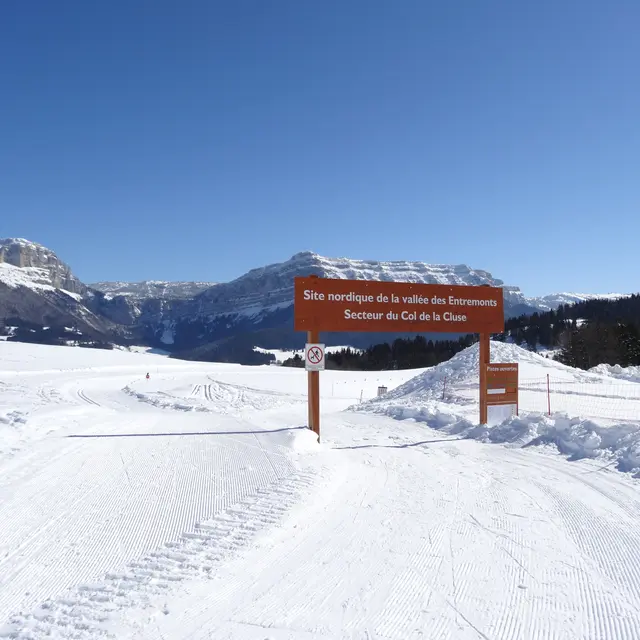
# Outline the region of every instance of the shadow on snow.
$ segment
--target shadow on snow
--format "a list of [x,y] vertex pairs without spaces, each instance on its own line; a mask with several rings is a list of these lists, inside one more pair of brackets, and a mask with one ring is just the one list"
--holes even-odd
[[302,425],[301,427],[293,427],[268,430],[225,431],[217,431],[165,432],[125,433],[103,434],[72,434],[65,436],[66,438],[87,439],[112,438],[156,437],[191,436],[239,435],[256,435],[274,433],[278,433],[303,429],[308,429]]
[[370,444],[349,446],[333,447],[333,449],[340,450],[350,450],[372,448],[382,448],[401,449],[420,446],[422,445],[434,443],[448,442],[461,440],[461,438],[444,438],[442,439],[436,439],[417,442],[394,445]]

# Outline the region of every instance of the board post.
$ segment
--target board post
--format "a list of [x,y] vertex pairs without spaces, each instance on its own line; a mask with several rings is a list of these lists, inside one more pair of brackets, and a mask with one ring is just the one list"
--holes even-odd
[[486,425],[488,421],[487,386],[487,366],[490,362],[490,334],[481,332],[479,346],[479,384],[480,390],[479,394],[480,406],[480,424]]
[[[319,371],[308,371],[308,426],[318,437],[318,442],[320,442],[320,410]],[[319,332],[316,330],[311,330],[307,332],[307,343],[319,343]]]
[[309,276],[294,276],[294,331],[307,332],[308,346],[305,350],[305,365],[308,376],[308,427],[320,438],[320,422],[319,371],[325,368],[325,345],[319,344],[319,334],[327,332],[387,332],[480,334],[480,417],[482,423],[487,424],[487,375],[486,366],[490,361],[490,334],[504,332],[504,293],[502,288],[488,285],[453,285],[332,278]]

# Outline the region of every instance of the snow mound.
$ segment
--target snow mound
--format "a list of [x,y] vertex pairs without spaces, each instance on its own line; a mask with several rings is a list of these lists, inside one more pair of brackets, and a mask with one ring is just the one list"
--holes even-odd
[[640,366],[635,366],[623,367],[619,365],[600,364],[588,370],[591,372],[600,375],[628,381],[640,383]]
[[[442,395],[443,386],[446,382],[447,388],[455,389],[457,387],[478,384],[479,358],[479,345],[475,344],[459,353],[449,360],[427,370],[386,394],[364,403],[365,407],[388,403],[393,400],[400,400],[436,397]],[[577,370],[524,349],[514,344],[498,342],[491,342],[491,362],[518,362],[520,379],[539,377],[551,371],[555,378],[575,379],[578,375],[582,380],[594,377],[585,373],[579,374]]]
[[298,451],[310,451],[317,450],[319,445],[318,442],[318,435],[309,429],[299,429],[287,432],[288,440],[289,440],[288,445],[291,449]]
[[[602,365],[587,372],[569,367],[512,344],[493,342],[491,348],[491,362],[517,362],[520,368],[521,404],[519,416],[502,416],[492,425],[478,425],[478,384],[479,348],[477,344],[461,352],[450,360],[425,371],[385,395],[351,407],[351,411],[374,413],[427,424],[431,428],[448,434],[487,442],[508,444],[512,446],[554,445],[558,451],[572,459],[597,458],[615,462],[620,470],[640,475],[640,421],[637,412],[639,398],[636,385],[628,381],[640,379],[636,367],[625,368]],[[545,380],[548,371],[554,383],[554,405],[559,395],[580,398],[583,403],[575,405],[584,415],[576,416],[568,404],[550,416],[538,411],[524,411],[522,405],[527,393],[531,393],[533,380]],[[629,420],[616,418],[611,413],[602,425],[597,417],[581,410],[596,398],[608,399],[628,407]],[[612,392],[621,393],[626,390],[611,385],[611,376],[624,379],[618,384],[630,387],[623,396],[614,397]],[[582,391],[573,389],[577,384]]]
[[550,416],[532,413],[518,417],[514,416],[495,426],[478,425],[461,415],[448,411],[444,403],[433,402],[419,407],[392,405],[381,407],[380,413],[401,420],[411,420],[424,423],[431,428],[446,434],[483,442],[521,447],[554,445],[561,454],[568,456],[569,460],[590,459],[602,459],[604,463],[613,463],[620,471],[633,473],[636,477],[640,477],[640,423],[620,423],[604,427],[592,420],[562,414]]

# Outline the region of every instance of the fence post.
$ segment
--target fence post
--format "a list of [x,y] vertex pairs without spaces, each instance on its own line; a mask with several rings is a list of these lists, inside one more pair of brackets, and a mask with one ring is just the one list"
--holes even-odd
[[547,374],[547,386],[548,406],[548,414],[550,417],[551,413],[550,394],[550,376],[551,375]]
[[442,400],[446,399],[445,398],[446,386],[447,379],[447,376],[444,377],[443,385]]

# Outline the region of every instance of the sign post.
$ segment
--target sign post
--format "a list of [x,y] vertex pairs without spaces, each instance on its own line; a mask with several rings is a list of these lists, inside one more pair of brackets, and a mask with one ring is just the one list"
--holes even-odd
[[319,331],[308,331],[307,336],[307,344],[305,347],[305,367],[308,373],[308,426],[318,437],[318,443],[320,440],[319,413],[320,402],[319,391],[319,372],[325,368],[325,356],[324,345],[319,344]]
[[[503,290],[499,287],[455,285],[441,285],[321,278],[311,276],[294,278],[294,327],[296,331],[306,331],[308,347],[323,347],[319,343],[319,332],[374,332],[423,333],[440,332],[456,334],[480,333],[480,422],[487,423],[486,366],[490,361],[490,334],[504,332]],[[304,356],[308,372],[309,404],[309,427],[319,436],[320,429],[319,412],[319,371],[322,367],[312,361],[318,356],[311,348]],[[322,349],[322,364],[324,364],[324,349]]]
[[486,333],[481,333],[479,344],[479,378],[480,424],[487,424],[488,418],[487,389],[487,366],[490,362],[490,336]]

